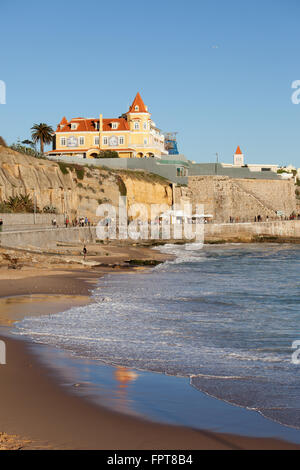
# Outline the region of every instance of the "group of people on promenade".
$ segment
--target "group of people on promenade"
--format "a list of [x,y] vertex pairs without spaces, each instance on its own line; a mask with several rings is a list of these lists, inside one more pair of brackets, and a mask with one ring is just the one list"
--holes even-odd
[[[92,224],[90,220],[86,215],[86,217],[74,218],[71,222],[70,220],[68,216],[65,218],[64,225],[66,228],[73,227],[90,227]],[[52,226],[58,228],[58,226],[56,218],[53,218],[52,221]]]
[[[242,219],[242,220],[238,217],[234,217],[230,216],[229,221],[231,223],[236,223],[251,222],[251,220],[246,220]],[[254,222],[263,222],[263,219],[261,215],[258,215],[254,217]],[[265,220],[265,222],[269,222],[269,217],[267,216]]]
[[71,222],[69,218],[67,216],[65,219],[65,224],[66,228],[71,227],[69,226],[76,227],[89,227],[91,226],[91,222],[89,218],[86,215],[85,217],[75,218]]
[[[255,216],[253,221],[256,223],[259,222],[281,221],[296,220],[300,220],[300,214],[296,215],[297,214],[292,214],[289,216],[278,216],[276,219],[275,217],[271,218],[268,215],[264,218],[260,215]],[[251,222],[251,220],[240,219],[239,217],[234,217],[230,216],[229,221],[231,223],[236,223]]]

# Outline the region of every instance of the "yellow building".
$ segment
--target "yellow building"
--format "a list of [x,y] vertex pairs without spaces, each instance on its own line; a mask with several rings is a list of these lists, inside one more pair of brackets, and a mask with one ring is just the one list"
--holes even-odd
[[74,118],[69,121],[64,117],[57,127],[53,141],[53,150],[47,153],[54,156],[64,155],[69,156],[79,156],[85,158],[93,158],[98,155],[101,151],[116,151],[120,157],[127,158],[158,157],[169,154],[165,147],[165,141],[164,136],[152,120],[150,114],[138,92],[128,112],[118,118],[106,119],[100,114],[99,119]]

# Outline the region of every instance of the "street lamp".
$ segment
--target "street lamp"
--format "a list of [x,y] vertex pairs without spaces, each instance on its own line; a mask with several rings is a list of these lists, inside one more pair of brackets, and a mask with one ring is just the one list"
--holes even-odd
[[216,153],[216,158],[215,169],[215,173],[217,176],[218,171],[217,169],[219,161],[219,153]]
[[36,217],[37,207],[36,192],[34,188],[33,190],[34,210],[34,224],[36,224]]

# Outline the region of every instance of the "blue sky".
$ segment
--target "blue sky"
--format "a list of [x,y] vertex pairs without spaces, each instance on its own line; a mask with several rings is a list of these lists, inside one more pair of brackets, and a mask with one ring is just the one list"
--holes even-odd
[[299,24],[300,0],[190,0],[136,1],[68,0],[43,2],[39,1],[1,0],[0,9],[0,79],[7,83],[7,105],[0,105],[0,134],[10,143],[19,139],[30,138],[30,129],[33,123],[45,122],[55,127],[62,117],[96,117],[102,112],[105,118],[116,117],[127,110],[138,90],[152,113],[152,118],[163,131],[178,131],[179,150],[190,159],[201,162],[214,161],[216,151],[220,154],[221,161],[230,162],[237,145],[241,146],[248,163],[264,163],[293,164],[300,168],[300,105],[291,104],[292,82],[300,78],[300,31]]

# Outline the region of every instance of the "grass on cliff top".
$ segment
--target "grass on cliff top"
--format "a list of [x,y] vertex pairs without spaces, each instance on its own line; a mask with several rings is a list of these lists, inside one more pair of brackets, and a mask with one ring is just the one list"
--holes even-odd
[[[152,184],[159,184],[170,185],[170,181],[168,179],[156,174],[155,174],[141,170],[133,170],[113,169],[103,166],[99,167],[93,167],[93,168],[101,171],[105,171],[108,175],[120,177],[125,176],[140,181],[148,182]],[[80,180],[84,179],[85,173],[85,168],[92,169],[87,165],[85,166],[73,164],[69,164],[64,162],[58,162],[61,171],[65,176],[69,171],[76,171],[77,177]],[[90,177],[92,176],[89,170],[86,174]]]
[[70,164],[63,162],[58,162],[59,167],[62,173],[65,175],[69,173],[69,170],[73,171],[75,170],[77,177],[79,180],[83,180],[84,179],[85,171],[83,166],[74,164]]
[[145,181],[149,182],[153,184],[157,183],[161,184],[165,184],[169,185],[170,181],[167,179],[159,175],[141,170],[124,170],[114,169],[110,172],[117,174],[125,176],[141,181]]

